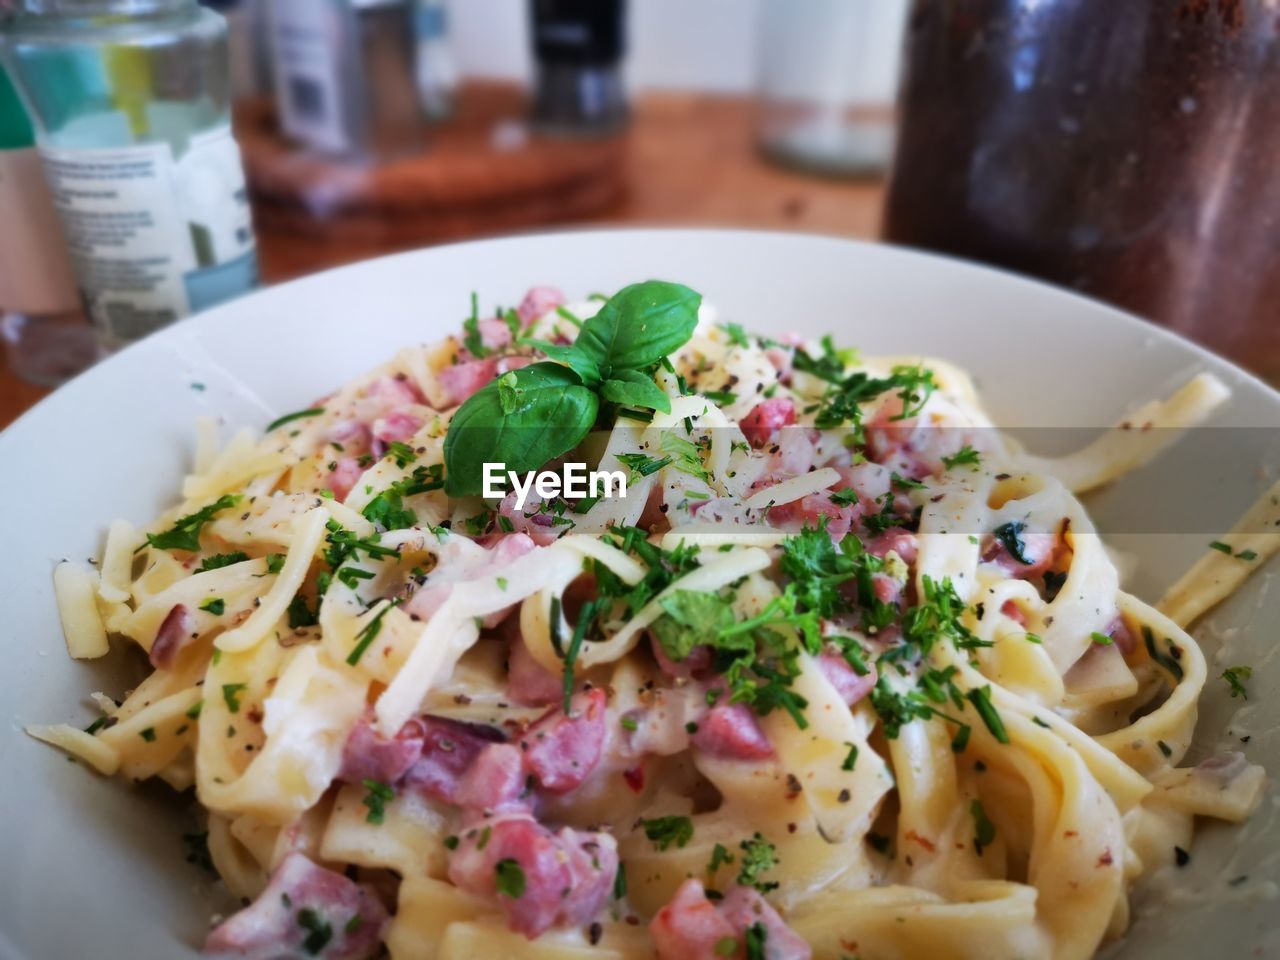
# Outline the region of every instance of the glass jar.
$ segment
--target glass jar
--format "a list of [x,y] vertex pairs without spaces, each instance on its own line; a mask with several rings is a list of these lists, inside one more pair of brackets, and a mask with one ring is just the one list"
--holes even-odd
[[24,0],[24,11],[5,26],[1,50],[35,122],[39,150],[87,309],[107,347],[121,346],[188,314],[246,291],[257,282],[256,253],[240,156],[230,130],[227,37],[224,19],[191,0]]
[[759,99],[756,136],[765,155],[785,165],[832,175],[873,175],[884,171],[892,150],[895,120],[894,103],[906,6],[906,0],[764,0],[760,13],[757,65]]
[[898,145],[886,210],[885,232],[889,240],[987,261],[1051,280],[1168,325],[1271,379],[1280,381],[1280,177],[1274,175],[1280,137],[1280,15],[1273,0],[1116,2],[1108,0],[916,0],[910,13]]

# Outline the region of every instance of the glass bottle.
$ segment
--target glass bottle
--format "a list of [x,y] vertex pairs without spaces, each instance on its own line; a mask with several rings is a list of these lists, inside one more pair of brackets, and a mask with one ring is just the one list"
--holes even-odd
[[895,115],[894,104],[906,10],[906,0],[764,0],[761,8],[757,65],[759,97],[756,134],[763,152],[776,162],[803,170],[839,176],[878,175],[887,165],[892,151]]
[[5,344],[10,368],[21,378],[43,386],[57,386],[95,361],[98,347],[84,316],[58,222],[35,148],[34,130],[6,72],[0,65],[0,208],[12,226],[0,230],[0,338]]
[[1280,24],[1274,0],[1116,2],[1112,0],[914,0],[909,21],[898,144],[887,204],[885,231],[890,240],[978,259],[1049,279],[1166,325],[1280,383],[1280,177],[1275,176],[1280,134]]
[[23,11],[6,26],[2,50],[36,125],[38,145],[85,305],[105,347],[120,347],[189,314],[241,294],[257,284],[256,251],[239,151],[230,130],[227,34],[224,18],[190,0],[23,0]]

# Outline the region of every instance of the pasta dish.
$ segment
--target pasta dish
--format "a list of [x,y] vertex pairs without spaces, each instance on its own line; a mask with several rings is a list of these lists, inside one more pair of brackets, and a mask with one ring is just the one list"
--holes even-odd
[[[93,694],[101,715],[89,725],[28,728],[96,772],[193,791],[205,819],[186,841],[241,906],[213,919],[205,950],[234,957],[802,960],[806,958],[1086,958],[1127,929],[1130,891],[1141,878],[1186,862],[1197,816],[1241,823],[1259,802],[1267,777],[1237,752],[1184,765],[1209,667],[1187,625],[1246,578],[1276,547],[1256,517],[1228,534],[1155,606],[1123,590],[1116,561],[1076,497],[1152,459],[1177,431],[1205,420],[1228,392],[1208,374],[1142,407],[1072,456],[1037,457],[994,428],[964,370],[922,357],[864,358],[832,339],[764,338],[725,320],[683,285],[650,281],[570,304],[554,289],[534,288],[516,308],[482,315],[475,297],[456,337],[412,348],[311,406],[221,442],[217,423],[204,420],[180,501],[143,529],[115,520],[96,568],[61,563],[54,584],[71,656],[102,657],[112,642],[137,646],[150,671],[133,690]],[[581,465],[621,483],[591,496],[547,492]],[[1247,694],[1249,669],[1225,672],[1232,693]]]

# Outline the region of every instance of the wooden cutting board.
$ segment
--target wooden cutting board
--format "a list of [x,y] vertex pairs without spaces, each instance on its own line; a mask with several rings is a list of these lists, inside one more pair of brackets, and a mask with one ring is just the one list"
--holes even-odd
[[519,86],[473,82],[462,88],[454,117],[428,129],[426,149],[415,155],[376,164],[319,155],[285,138],[277,128],[274,106],[269,98],[244,101],[235,106],[235,129],[244,159],[257,232],[265,244],[275,235],[289,237],[293,248],[305,241],[295,256],[315,257],[315,268],[325,263],[339,246],[344,261],[454,239],[495,234],[549,223],[579,221],[605,213],[622,201],[626,192],[626,134],[606,139],[565,140],[539,136],[527,127],[525,93]]

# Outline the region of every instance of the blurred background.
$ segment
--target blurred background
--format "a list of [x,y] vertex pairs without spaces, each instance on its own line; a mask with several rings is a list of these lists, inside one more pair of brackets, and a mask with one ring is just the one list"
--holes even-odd
[[0,373],[0,426],[97,358],[186,315],[265,285],[384,253],[496,234],[580,225],[706,225],[805,231],[893,242],[980,260],[1076,289],[1177,329],[1272,380],[1280,377],[1280,179],[1270,174],[1280,139],[1280,14],[1271,0],[1160,0],[1120,5],[1102,0],[444,0],[0,0],[0,325],[8,362]]

